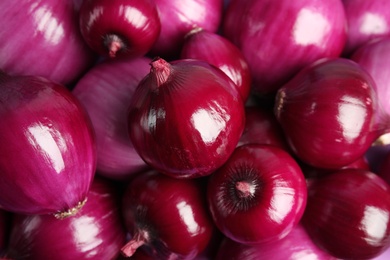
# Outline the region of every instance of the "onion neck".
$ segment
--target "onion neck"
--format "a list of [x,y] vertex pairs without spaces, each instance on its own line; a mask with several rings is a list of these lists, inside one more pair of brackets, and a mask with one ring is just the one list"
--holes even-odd
[[238,181],[235,186],[237,193],[238,197],[241,198],[249,198],[254,196],[256,188],[255,185],[245,181]]
[[108,52],[108,54],[110,58],[114,58],[116,57],[118,52],[125,50],[127,47],[127,45],[122,38],[115,34],[109,34],[105,36],[104,39],[103,43]]
[[137,230],[132,239],[125,244],[121,249],[121,251],[122,255],[126,257],[130,257],[135,253],[138,248],[145,244],[149,241],[149,233],[145,230]]
[[161,58],[155,58],[151,63],[151,74],[155,77],[156,81],[157,87],[159,87],[165,83],[168,79],[170,77],[171,71],[171,66],[168,62]]

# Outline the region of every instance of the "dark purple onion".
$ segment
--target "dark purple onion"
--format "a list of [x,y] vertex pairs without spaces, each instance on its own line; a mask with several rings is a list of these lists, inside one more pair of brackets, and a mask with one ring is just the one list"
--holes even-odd
[[302,219],[302,223],[310,236],[317,245],[322,248],[335,257],[342,259],[370,259],[378,255],[387,249],[390,245],[390,186],[382,179],[375,174],[366,170],[352,169],[344,169],[320,179],[313,183],[309,187],[307,205]]
[[253,79],[253,92],[262,95],[273,93],[285,83],[302,68],[321,58],[328,57],[338,57],[343,50],[346,39],[346,21],[343,6],[341,0],[314,1],[310,0],[298,0],[294,1],[286,0],[249,0],[245,1],[231,1],[227,8],[223,23],[223,35],[240,48],[249,65]]
[[301,71],[278,91],[274,108],[276,116],[282,127],[292,150],[299,159],[306,163],[319,168],[326,168],[337,169],[354,162],[364,155],[375,139],[387,130],[388,126],[383,126],[379,119],[382,112],[379,108],[375,88],[375,83],[370,75],[360,66],[351,60],[338,58],[334,59],[324,59],[314,63]]
[[127,111],[128,105],[136,88],[145,75],[149,74],[150,68],[150,59],[146,58],[129,58],[124,59],[116,59],[103,62],[89,70],[78,82],[73,90],[73,94],[78,98],[85,107],[92,121],[96,133],[97,155],[97,170],[99,174],[112,179],[127,179],[135,173],[146,169],[146,165],[134,148],[128,136],[127,125]]
[[80,9],[79,20],[81,32],[84,39],[91,48],[102,56],[108,56],[113,58],[119,56],[140,57],[147,53],[156,41],[160,33],[161,25],[155,2],[152,0],[84,0]]
[[130,104],[128,121],[130,138],[136,150],[146,163],[163,173],[177,178],[193,178],[209,175],[224,163],[232,153],[238,142],[245,126],[245,114],[243,101],[236,89],[234,84],[226,74],[219,69],[203,61],[193,60],[177,60],[169,63],[162,59],[156,59],[151,64],[151,71],[140,83],[134,94]]
[[30,215],[14,214],[13,221],[7,257],[14,259],[67,259],[71,260],[94,259],[115,259],[120,253],[120,249],[126,239],[126,230],[122,219],[120,207],[120,194],[116,185],[108,180],[96,177],[91,186],[86,204],[78,213],[71,217],[60,220],[51,215]]
[[79,31],[78,20],[78,14],[74,5],[73,1],[41,0],[37,1],[23,0],[19,1],[3,0],[0,3],[0,16],[2,20],[2,25],[0,29],[0,69],[12,75],[29,75],[42,76],[53,81],[63,84],[73,83],[87,70],[92,63],[94,59],[92,52],[85,43]]
[[96,152],[93,128],[90,120],[80,102],[63,86],[41,77],[27,76],[13,77],[0,72],[0,117],[2,121],[0,128],[1,143],[0,150],[0,204],[5,210],[27,214],[38,214],[51,213],[63,217],[74,214],[84,203],[95,172],[96,164]]

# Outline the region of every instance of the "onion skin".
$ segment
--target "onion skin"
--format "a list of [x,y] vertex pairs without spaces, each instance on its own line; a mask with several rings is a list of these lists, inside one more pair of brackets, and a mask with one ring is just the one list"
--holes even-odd
[[[0,30],[0,69],[11,75],[28,75],[41,76],[53,81],[66,85],[74,82],[91,66],[95,59],[95,57],[92,52],[85,43],[79,31],[77,15],[73,1],[39,0],[35,1],[25,0],[19,1],[5,0],[0,2],[0,13],[3,25]],[[15,36],[15,28],[19,32]]]
[[318,260],[336,260],[336,259],[318,247],[313,242],[301,224],[297,224],[286,237],[277,241],[268,243],[263,243],[256,245],[247,245],[239,243],[229,239],[225,239],[219,247],[216,260],[234,259],[257,260],[259,259],[290,260],[313,259]]
[[334,59],[323,59],[305,68],[279,90],[276,99],[274,108],[276,117],[283,129],[287,140],[293,153],[301,160],[308,164],[319,168],[338,169],[355,161],[362,157],[374,140],[386,131],[386,127],[379,124],[378,116],[381,112],[378,105],[377,96],[375,92],[375,83],[370,75],[355,62],[341,58]]
[[209,208],[215,224],[226,237],[243,244],[256,244],[278,240],[286,236],[300,220],[305,209],[307,193],[306,183],[302,172],[295,160],[284,150],[276,146],[255,144],[248,144],[237,148],[224,165],[211,175],[209,180],[207,194]]
[[155,259],[193,259],[205,250],[214,237],[215,227],[207,209],[206,199],[202,183],[195,179],[178,179],[170,177],[153,170],[140,174],[131,181],[126,189],[123,199],[123,217],[127,228],[133,239],[123,248],[122,252],[126,255],[130,256],[139,250],[144,250]]
[[318,1],[306,0],[293,1],[287,0],[249,0],[245,1],[231,1],[227,7],[222,26],[223,35],[240,48],[249,65],[253,79],[252,91],[260,96],[272,94],[304,67],[321,58],[339,57],[343,49],[346,41],[346,20],[343,6],[341,0]]
[[158,38],[161,28],[161,24],[154,0],[84,0],[80,10],[80,28],[83,38],[91,48],[99,54],[103,56],[114,58],[118,56],[139,57],[145,55],[151,48]]
[[174,60],[179,58],[179,54],[185,39],[185,35],[191,31],[195,27],[199,27],[211,32],[217,32],[222,19],[223,4],[223,0],[155,0],[161,23],[161,32],[156,42],[152,48],[150,54],[152,56],[159,56],[169,60]]
[[119,256],[121,247],[125,241],[126,237],[126,231],[121,217],[120,204],[120,194],[115,184],[105,179],[96,176],[93,182],[90,190],[88,194],[88,201],[84,206],[75,216],[61,220],[57,219],[50,215],[28,215],[14,214],[10,239],[10,243],[7,256],[13,259],[83,259],[115,259]]
[[0,116],[2,120],[0,127],[1,144],[0,151],[0,206],[8,211],[27,214],[60,214],[59,217],[71,214],[84,203],[86,196],[95,173],[96,163],[96,151],[94,134],[91,122],[86,112],[79,101],[64,87],[41,77],[27,76],[13,77],[0,72]]
[[244,104],[233,83],[225,73],[204,61],[194,60],[177,60],[169,63],[162,59],[155,59],[151,65],[151,72],[141,81],[134,94],[129,106],[128,129],[130,138],[136,150],[146,163],[160,172],[176,178],[195,178],[209,175],[224,163],[234,150],[244,129],[245,123],[245,117]]
[[386,36],[390,36],[390,2],[386,0],[374,0],[370,1],[360,0],[342,0],[344,7],[348,26],[347,35],[347,41],[343,51],[343,56],[349,56],[360,47],[372,40]]
[[343,169],[318,180],[309,186],[308,196],[308,200],[304,215],[302,219],[302,223],[310,236],[317,245],[322,248],[335,257],[343,259],[370,259],[380,254],[390,246],[390,186],[382,179],[375,174],[366,170],[348,169]]
[[181,52],[180,59],[197,59],[206,61],[220,69],[228,75],[237,86],[237,88],[244,102],[247,101],[251,87],[251,75],[248,64],[238,47],[222,36],[218,34],[207,31],[201,28],[196,28],[187,34]]
[[145,57],[138,58],[114,59],[107,60],[90,69],[77,83],[72,92],[80,101],[86,109],[90,117],[94,127],[96,135],[97,153],[97,173],[108,178],[116,180],[126,180],[134,174],[144,170],[148,167],[136,151],[128,136],[127,125],[127,111],[128,105],[136,88],[145,75],[149,74],[150,68],[150,59]]

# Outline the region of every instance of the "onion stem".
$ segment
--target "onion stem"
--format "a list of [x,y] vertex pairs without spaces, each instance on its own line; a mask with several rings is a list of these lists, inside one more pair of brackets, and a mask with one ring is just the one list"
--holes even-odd
[[149,234],[148,232],[144,230],[140,230],[134,234],[133,238],[124,245],[121,250],[122,255],[126,257],[130,257],[135,253],[137,249],[146,243],[149,239]]
[[151,68],[152,75],[154,75],[156,79],[157,83],[157,86],[160,86],[165,83],[168,79],[171,73],[171,66],[168,62],[161,58],[155,58],[151,63],[152,70]]

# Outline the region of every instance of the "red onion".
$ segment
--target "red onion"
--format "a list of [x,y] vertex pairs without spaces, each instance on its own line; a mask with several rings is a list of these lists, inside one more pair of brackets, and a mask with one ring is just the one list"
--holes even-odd
[[318,247],[313,242],[303,227],[299,224],[297,224],[286,237],[277,241],[255,245],[247,245],[239,243],[229,239],[225,239],[220,246],[217,255],[216,260],[235,259],[255,260],[262,259],[285,260],[300,260],[304,259],[323,260],[336,260],[336,259]]
[[207,31],[201,28],[195,28],[186,35],[184,44],[181,51],[181,59],[197,59],[206,61],[222,70],[224,72],[231,78],[236,85],[239,92],[243,100],[246,101],[250,93],[251,83],[251,76],[248,64],[240,50],[228,40],[219,34]]
[[253,92],[262,95],[273,93],[285,83],[302,68],[321,58],[328,57],[338,57],[342,52],[346,39],[346,20],[341,0],[314,1],[310,0],[300,0],[296,1],[284,0],[275,1],[271,0],[248,0],[246,1],[231,1],[227,8],[223,23],[223,35],[239,47],[248,63],[253,77]]
[[296,156],[306,163],[319,168],[328,168],[335,169],[340,168],[357,160],[363,156],[375,139],[388,129],[388,126],[382,126],[379,122],[380,111],[378,107],[377,96],[375,92],[375,84],[371,76],[355,62],[337,57],[336,59],[325,59],[314,63],[301,71],[278,91],[275,103],[275,114],[283,129],[292,150]]
[[2,120],[0,127],[1,144],[0,149],[0,204],[5,210],[27,214],[34,214],[55,213],[59,218],[74,214],[85,202],[87,194],[95,172],[96,162],[96,155],[94,135],[92,125],[83,107],[67,88],[41,77],[31,76],[12,77],[0,72],[0,116]]
[[358,49],[361,46],[373,39],[384,36],[390,36],[390,2],[386,0],[372,0],[368,1],[364,0],[342,0],[344,7],[348,24],[347,41],[342,55],[348,56]]
[[185,35],[195,27],[199,27],[212,32],[217,32],[222,18],[223,4],[223,0],[155,0],[161,23],[161,32],[158,39],[152,48],[151,53],[152,55],[156,55],[168,59],[177,59],[184,42]]
[[209,175],[224,163],[234,150],[243,131],[245,123],[245,114],[243,101],[236,89],[234,84],[226,74],[219,69],[203,61],[193,60],[177,60],[169,63],[162,59],[156,59],[151,64],[151,71],[140,83],[134,94],[130,104],[128,121],[129,125],[129,134],[132,142],[139,155],[152,167],[167,175],[180,178],[193,178]]
[[254,244],[275,241],[285,237],[301,219],[306,205],[307,189],[303,173],[293,158],[282,149],[276,146],[256,144],[248,144],[237,148],[226,163],[210,176],[207,193],[209,208],[215,224],[226,237],[243,244]]
[[320,179],[313,183],[309,187],[307,204],[304,215],[302,219],[302,223],[310,236],[317,245],[325,250],[335,257],[343,259],[370,259],[380,254],[390,246],[390,186],[374,173],[365,170],[349,169],[344,169]]
[[115,184],[107,180],[96,177],[93,182],[90,190],[88,194],[88,200],[84,206],[75,216],[61,220],[57,219],[50,215],[29,215],[15,214],[13,218],[13,223],[11,232],[9,249],[7,256],[16,259],[67,259],[71,260],[75,259],[79,260],[84,259],[115,259],[120,253],[120,249],[126,238],[126,232],[123,222],[120,209],[120,195]]
[[85,40],[92,49],[101,55],[110,57],[123,56],[128,56],[137,57],[142,56],[148,52],[156,41],[160,33],[161,25],[155,2],[152,0],[92,0],[84,0],[81,6],[79,16],[81,33]]
[[2,19],[2,25],[0,29],[0,69],[12,75],[31,75],[42,76],[53,81],[63,84],[67,84],[72,83],[87,70],[92,63],[94,59],[92,52],[87,46],[82,38],[78,28],[78,14],[74,5],[73,1],[41,0],[34,1],[26,0],[17,1],[9,0],[2,0],[0,3],[0,16]]
[[132,238],[122,249],[122,253],[126,256],[131,256],[139,249],[144,250],[155,259],[193,259],[203,251],[212,240],[215,227],[207,209],[205,194],[202,183],[195,179],[178,179],[167,176],[156,171],[152,170],[141,174],[135,177],[129,184],[125,192],[123,199],[123,214],[126,226]]
[[73,90],[73,94],[78,98],[85,107],[92,121],[96,133],[97,155],[97,170],[99,174],[112,179],[122,180],[127,179],[136,172],[146,169],[146,164],[137,153],[128,137],[127,126],[127,107],[137,86],[144,76],[148,74],[150,69],[150,59],[141,57],[139,58],[109,60],[99,64],[88,71],[78,82]]

